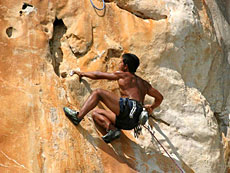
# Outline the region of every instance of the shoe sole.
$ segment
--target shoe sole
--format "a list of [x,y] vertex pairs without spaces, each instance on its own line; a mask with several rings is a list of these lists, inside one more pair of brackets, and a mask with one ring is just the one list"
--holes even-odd
[[120,134],[116,136],[112,139],[111,140],[107,140],[102,137],[102,139],[105,141],[103,142],[110,143],[115,140],[119,138],[120,138],[121,134],[120,132]]
[[[68,113],[65,109],[64,107],[63,110],[68,119],[75,125],[77,125],[81,122],[76,122],[74,121],[78,121],[73,118],[77,118],[75,116]],[[77,113],[78,113],[78,112],[77,111]]]

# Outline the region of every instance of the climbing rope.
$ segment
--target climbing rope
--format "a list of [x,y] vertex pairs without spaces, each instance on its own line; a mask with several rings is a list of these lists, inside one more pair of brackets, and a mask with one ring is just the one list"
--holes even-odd
[[90,0],[91,3],[94,8],[98,10],[104,10],[105,6],[105,4],[104,0],[102,0],[103,4],[103,7],[101,8],[97,8],[92,1],[93,0]]
[[146,127],[147,126],[142,126],[149,131],[152,136],[159,144],[167,154],[177,167],[180,171],[181,173],[185,173],[184,172],[176,162],[170,155],[167,151],[155,136],[153,132],[151,131],[150,126]]

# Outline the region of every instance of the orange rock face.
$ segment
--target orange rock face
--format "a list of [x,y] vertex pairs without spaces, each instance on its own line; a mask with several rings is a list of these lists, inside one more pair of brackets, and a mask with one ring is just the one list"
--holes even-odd
[[[80,83],[77,77],[68,75],[70,70],[75,69],[86,71],[100,70],[109,72],[117,70],[117,64],[122,53],[127,52],[132,52],[138,55],[142,63],[138,71],[138,75],[148,78],[150,82],[155,83],[154,73],[160,68],[164,68],[169,63],[168,58],[177,56],[179,51],[178,45],[173,43],[177,41],[173,34],[177,34],[173,27],[172,23],[179,24],[178,20],[169,18],[171,12],[166,3],[161,0],[153,4],[155,8],[151,9],[151,1],[147,1],[139,6],[133,1],[107,1],[105,10],[99,11],[94,9],[89,0],[55,0],[31,1],[25,2],[20,0],[0,1],[0,102],[1,106],[0,113],[0,172],[61,172],[160,172],[179,172],[182,168],[186,173],[194,171],[181,160],[188,158],[184,157],[178,158],[174,157],[177,166],[164,152],[160,152],[158,143],[151,144],[152,148],[151,152],[147,152],[133,136],[131,131],[123,131],[121,138],[110,144],[104,143],[101,137],[105,132],[94,124],[90,114],[76,127],[65,117],[62,108],[68,106],[78,110],[92,90],[99,87],[109,90],[118,94],[118,88],[115,82],[85,80]],[[191,72],[182,66],[181,61],[175,58],[171,67],[183,73],[185,77]],[[213,42],[208,49],[206,44],[201,51],[201,57],[213,53],[211,47],[219,48],[214,40],[209,39]],[[202,37],[207,37],[212,32],[210,23],[203,22],[200,27],[204,30],[210,28],[208,34]],[[202,2],[199,1],[201,21],[206,13]],[[205,88],[209,83],[205,82],[197,84],[197,88]],[[197,36],[195,41],[187,37],[189,43],[195,44],[201,38]],[[101,1],[94,0],[95,5],[102,7]],[[195,74],[196,78],[192,82],[196,83],[199,77],[203,79],[199,74]],[[158,86],[167,96],[167,90]],[[219,135],[215,128],[213,138]],[[183,151],[176,154],[183,157]],[[167,89],[168,83],[163,84]],[[182,30],[182,34],[188,31]],[[184,49],[191,45],[187,44]],[[169,127],[174,128],[173,124]]]

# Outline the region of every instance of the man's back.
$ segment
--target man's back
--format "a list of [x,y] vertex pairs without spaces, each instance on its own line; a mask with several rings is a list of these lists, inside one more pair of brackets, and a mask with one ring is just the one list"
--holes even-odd
[[143,103],[145,96],[148,92],[147,82],[141,78],[136,75],[129,72],[121,72],[123,73],[121,78],[119,78],[118,82],[120,90],[121,97],[125,97],[136,100],[142,103]]

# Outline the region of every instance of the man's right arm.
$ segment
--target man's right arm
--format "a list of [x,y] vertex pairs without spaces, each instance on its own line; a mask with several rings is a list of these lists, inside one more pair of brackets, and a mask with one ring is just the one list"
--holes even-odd
[[74,71],[74,74],[77,74],[81,80],[82,77],[86,77],[94,80],[104,79],[111,80],[118,80],[121,76],[119,72],[111,73],[96,71],[90,72],[86,72]]

